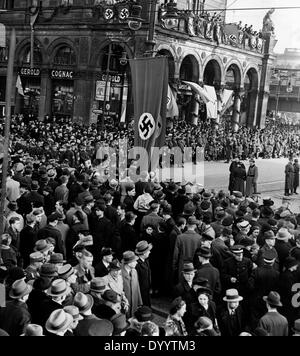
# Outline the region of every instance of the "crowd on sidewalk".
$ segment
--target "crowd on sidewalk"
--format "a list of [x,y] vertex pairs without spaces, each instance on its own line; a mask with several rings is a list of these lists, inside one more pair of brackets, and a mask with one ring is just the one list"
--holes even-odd
[[[170,153],[171,148],[178,147],[183,151],[185,147],[192,147],[194,160],[198,148],[204,148],[204,158],[209,161],[227,160],[227,162],[238,157],[243,160],[250,158],[278,158],[283,157],[288,158],[292,153],[296,156],[300,156],[300,126],[268,123],[265,129],[250,128],[242,127],[235,133],[223,120],[217,127],[206,121],[201,121],[197,127],[184,121],[170,122],[167,128],[165,145],[167,149],[164,154]],[[133,122],[121,127],[113,123],[107,123],[104,130],[101,126],[94,124],[83,127],[74,123],[68,118],[53,121],[46,117],[44,121],[35,120],[18,115],[13,117],[11,128],[11,151],[14,156],[23,150],[28,157],[45,162],[50,159],[54,159],[61,163],[63,158],[69,160],[69,166],[77,168],[83,160],[88,158],[93,162],[99,147],[107,147],[114,148],[118,151],[120,140],[127,139],[129,148],[134,146],[134,127]],[[3,124],[0,123],[0,131],[3,131]]]
[[[139,179],[105,180],[97,170],[99,163],[94,157],[97,128],[76,128],[67,121],[63,123],[22,123],[18,117],[12,125],[12,142],[10,154],[10,165],[6,184],[7,192],[4,216],[5,231],[1,238],[0,295],[0,327],[2,335],[93,336],[125,335],[130,336],[152,335],[169,336],[236,336],[240,335],[267,336],[300,335],[300,290],[296,288],[300,281],[300,216],[290,211],[288,200],[284,200],[282,206],[275,209],[272,199],[266,198],[259,202],[253,191],[247,198],[239,190],[212,192],[187,182],[159,182],[154,172],[141,172]],[[169,314],[162,327],[153,322],[152,299],[163,296],[170,297]],[[97,142],[114,143],[119,136],[106,132]],[[4,285],[6,298],[1,298]]]

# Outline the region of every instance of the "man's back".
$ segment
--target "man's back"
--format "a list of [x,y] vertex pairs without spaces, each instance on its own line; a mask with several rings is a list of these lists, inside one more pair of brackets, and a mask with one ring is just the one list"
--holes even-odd
[[10,336],[19,336],[23,333],[25,326],[31,322],[31,317],[28,311],[27,305],[18,301],[14,300],[12,301],[8,301],[5,308],[0,309],[0,328],[4,329]]
[[268,312],[260,319],[258,327],[260,327],[267,331],[270,336],[288,336],[288,322],[286,318],[279,313],[277,312]]

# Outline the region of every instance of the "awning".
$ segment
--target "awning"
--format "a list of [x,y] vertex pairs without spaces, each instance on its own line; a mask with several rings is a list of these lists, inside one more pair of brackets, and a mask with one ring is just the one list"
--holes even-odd
[[207,117],[210,118],[214,119],[218,119],[218,101],[215,89],[213,86],[209,86],[205,85],[204,88],[205,91],[208,98],[209,96],[210,100],[206,105],[207,109]]

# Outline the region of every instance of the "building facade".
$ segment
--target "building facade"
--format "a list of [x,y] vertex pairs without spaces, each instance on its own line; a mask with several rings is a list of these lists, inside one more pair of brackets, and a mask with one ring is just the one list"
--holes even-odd
[[287,48],[283,54],[277,54],[275,62],[270,84],[270,97],[268,107],[268,109],[274,118],[282,119],[285,122],[290,123],[294,122],[300,123],[300,49],[291,48]]
[[[273,52],[274,36],[270,31],[261,35],[251,30],[245,31],[237,24],[226,24],[226,0],[178,0],[176,5],[175,1],[153,0],[129,1],[81,0],[19,0],[9,1],[1,0],[0,5],[3,10],[0,14],[0,20],[7,28],[7,44],[10,31],[13,25],[17,33],[17,46],[15,56],[15,79],[20,75],[24,93],[24,97],[16,90],[12,93],[14,112],[37,116],[42,120],[46,115],[59,117],[70,116],[77,122],[88,123],[99,120],[99,116],[117,121],[128,120],[133,114],[133,106],[131,93],[131,79],[129,59],[145,56],[169,56],[169,80],[171,87],[175,90],[181,114],[187,114],[199,107],[195,103],[195,94],[190,86],[183,83],[186,81],[214,87],[218,99],[226,88],[234,91],[234,104],[231,114],[236,125],[242,123],[252,126],[264,126],[269,92],[268,84],[274,59]],[[0,104],[4,105],[4,99],[8,48],[1,48],[0,59]]]

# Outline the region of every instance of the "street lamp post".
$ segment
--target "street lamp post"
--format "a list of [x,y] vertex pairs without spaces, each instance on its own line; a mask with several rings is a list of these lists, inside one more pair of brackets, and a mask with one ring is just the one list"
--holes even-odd
[[277,118],[278,114],[279,102],[281,87],[281,78],[279,75],[279,79],[277,87],[276,105],[275,112],[275,118]]
[[109,46],[108,58],[106,72],[105,84],[104,97],[102,110],[101,123],[101,129],[103,132],[105,125],[105,115],[107,100],[107,94],[108,86],[110,71],[110,65],[112,53],[112,43],[110,43]]

